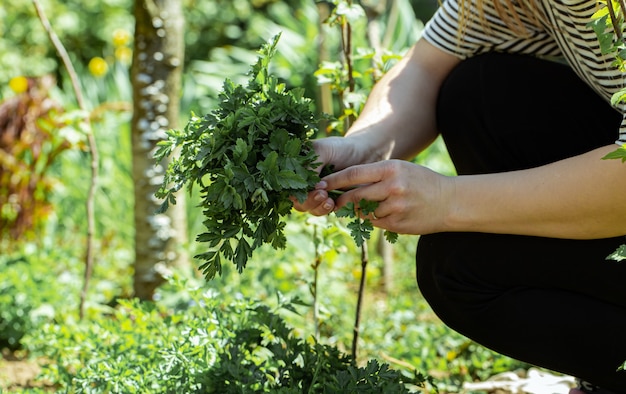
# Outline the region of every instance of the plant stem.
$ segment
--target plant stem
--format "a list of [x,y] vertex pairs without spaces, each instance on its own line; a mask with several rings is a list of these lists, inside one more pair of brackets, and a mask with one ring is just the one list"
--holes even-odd
[[[327,47],[326,32],[324,28],[324,24],[330,14],[329,4],[325,2],[317,2],[320,23],[319,26],[319,33],[317,38],[318,48],[318,64],[322,64],[330,59],[329,52]],[[330,114],[333,110],[333,100],[331,86],[328,82],[325,84],[320,84],[319,93],[318,91],[320,106],[320,113]],[[322,119],[320,122],[320,130],[324,130],[327,137],[330,132],[327,120]]]
[[623,24],[625,20],[625,16],[626,2],[623,0],[618,0],[619,6],[620,4],[621,20],[622,23],[621,23],[619,28],[616,29],[620,31],[619,32],[618,37],[622,37],[621,38],[623,44],[624,40],[622,33]]
[[622,41],[622,34],[621,25],[619,22],[613,6],[612,0],[608,0],[607,2],[607,6],[614,31],[616,35],[618,41]]
[[361,249],[361,275],[359,287],[357,303],[356,308],[356,313],[355,322],[353,330],[352,351],[352,359],[356,362],[358,354],[358,343],[360,327],[360,320],[361,316],[363,299],[365,287],[366,275],[366,271],[369,259],[368,254],[368,250],[367,243],[363,242]]
[[319,270],[321,263],[321,256],[319,250],[318,230],[318,226],[314,223],[314,236],[315,258],[314,262],[312,267],[314,271],[314,275],[312,287],[311,292],[313,296],[313,309],[314,331],[314,336],[316,340],[319,340],[320,331],[319,328],[319,309],[318,290]]
[[[348,77],[348,92],[351,93],[355,91],[356,83],[354,77],[352,49],[352,32],[351,25],[345,18],[341,26],[341,37],[343,52],[347,69]],[[344,133],[348,131],[350,127],[356,118],[354,111],[352,113],[345,117]],[[348,109],[353,109],[352,104],[348,103]],[[341,101],[343,106],[345,101],[343,98],[344,93]],[[352,5],[352,1],[349,0],[347,4]]]
[[[363,242],[361,249],[361,259],[362,273],[359,287],[356,310],[355,322],[353,330],[352,351],[352,359],[356,362],[358,351],[358,344],[360,325],[362,303],[365,284],[366,269],[368,260],[368,254],[367,243]],[[341,27],[342,44],[346,65],[348,72],[348,92],[355,92],[356,82],[354,78],[352,50],[352,31],[350,23],[345,19]],[[345,118],[344,132],[347,132],[354,121],[356,117],[353,111],[350,115]],[[348,5],[352,5],[352,1],[348,0]],[[348,109],[352,109],[350,103]],[[358,218],[358,212],[356,212]]]
[[67,52],[65,48],[53,29],[39,1],[40,0],[32,0],[34,5],[39,19],[47,33],[52,43],[61,59],[68,74],[75,94],[78,106],[85,114],[83,120],[88,142],[91,159],[91,180],[86,201],[87,221],[87,239],[85,259],[85,266],[84,281],[80,296],[79,316],[81,320],[84,316],[85,301],[93,266],[93,241],[95,230],[94,198],[98,180],[98,167],[99,157],[96,143],[91,126],[91,121],[88,114],[82,92],[80,88],[78,76]]

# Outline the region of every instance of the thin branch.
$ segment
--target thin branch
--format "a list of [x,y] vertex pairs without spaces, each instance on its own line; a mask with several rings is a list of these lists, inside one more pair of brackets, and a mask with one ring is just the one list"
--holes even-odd
[[[317,5],[320,23],[318,37],[318,64],[322,64],[329,59],[329,54],[327,46],[326,33],[324,26],[330,14],[329,4],[325,2],[318,2]],[[331,83],[327,83],[319,85],[319,98],[320,106],[319,111],[324,114],[330,114],[333,110],[333,100],[331,87]],[[331,131],[328,127],[328,121],[323,118],[320,122],[320,129],[324,130],[327,137]]]
[[320,242],[321,242],[318,238],[318,228],[317,224],[313,224],[314,228],[313,237],[314,241],[315,253],[315,259],[312,265],[314,272],[314,277],[312,286],[311,291],[313,298],[313,309],[314,331],[314,337],[318,342],[320,335],[319,307],[318,287],[319,289],[319,272],[322,260],[320,250]]
[[[367,243],[363,242],[361,249],[361,257],[362,273],[359,288],[357,301],[355,321],[353,329],[352,352],[352,358],[356,361],[358,354],[358,344],[363,296],[364,292],[366,275],[366,270],[368,262],[368,252]],[[344,16],[341,26],[341,38],[344,57],[348,73],[348,92],[353,93],[356,89],[356,82],[354,76],[354,68],[352,52],[352,44],[353,42],[351,25]],[[345,117],[344,133],[346,133],[356,118],[355,112],[351,105],[348,107],[353,110],[351,114]],[[352,6],[352,1],[348,0],[348,5]],[[342,105],[344,101],[342,97]]]
[[95,230],[94,197],[98,181],[98,167],[99,157],[95,138],[92,131],[90,119],[88,114],[80,86],[78,76],[72,63],[67,51],[53,29],[39,1],[40,0],[32,0],[37,12],[38,17],[47,33],[52,43],[61,59],[70,78],[78,106],[85,114],[83,121],[88,141],[89,149],[91,156],[91,180],[86,201],[87,221],[87,241],[85,259],[85,266],[84,281],[80,296],[79,316],[82,320],[84,316],[85,302],[90,279],[93,269],[93,241]]
[[622,41],[622,33],[621,24],[620,24],[614,9],[613,6],[613,2],[612,0],[608,0],[607,2],[607,6],[609,14],[613,27],[615,33],[618,40],[618,41]]
[[[621,22],[619,30],[620,31],[620,35],[624,35],[622,33],[623,24],[625,20],[626,1],[624,0],[618,0],[618,2],[620,6],[620,12]],[[624,41],[623,37],[622,36],[622,41]]]
[[[352,94],[355,90],[356,84],[354,77],[352,49],[352,29],[350,23],[345,20],[341,27],[341,31],[343,52],[346,64],[348,76],[348,92]],[[355,117],[354,111],[350,115],[345,118],[344,134],[350,128],[356,117]],[[348,108],[354,110],[349,103]],[[342,105],[344,101],[342,96]]]
[[363,242],[361,249],[361,275],[359,287],[357,300],[355,321],[353,330],[353,334],[351,354],[354,361],[356,362],[358,354],[358,343],[360,328],[360,323],[362,312],[362,307],[365,289],[367,265],[369,260],[367,243]]

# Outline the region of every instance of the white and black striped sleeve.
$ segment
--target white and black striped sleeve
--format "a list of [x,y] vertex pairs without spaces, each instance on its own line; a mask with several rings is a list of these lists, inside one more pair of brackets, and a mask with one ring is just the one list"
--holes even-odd
[[529,37],[522,37],[508,27],[497,14],[489,2],[485,2],[483,22],[478,16],[474,2],[468,11],[472,14],[467,16],[465,25],[462,32],[459,31],[459,0],[446,0],[427,24],[423,32],[423,37],[432,44],[440,49],[464,59],[479,54],[491,51],[556,57],[560,56],[560,51],[553,38],[542,29],[533,24],[531,20],[520,13],[522,22],[527,30],[531,33]]

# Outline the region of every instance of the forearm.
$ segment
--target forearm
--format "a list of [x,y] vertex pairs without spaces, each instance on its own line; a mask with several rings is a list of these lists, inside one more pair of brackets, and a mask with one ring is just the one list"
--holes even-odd
[[626,165],[617,160],[601,160],[604,155],[616,149],[614,144],[568,159],[533,169],[504,173],[467,176],[460,176],[453,179],[454,190],[445,226],[448,231],[472,231],[543,236],[560,238],[589,239],[626,235]]
[[414,156],[430,144],[436,138],[435,109],[437,95],[443,80],[459,60],[438,50],[423,40],[417,43],[406,56],[377,83],[370,95],[362,113],[347,134],[347,137],[365,140],[370,144],[371,159],[363,162],[371,162],[384,159],[395,158],[408,159]]

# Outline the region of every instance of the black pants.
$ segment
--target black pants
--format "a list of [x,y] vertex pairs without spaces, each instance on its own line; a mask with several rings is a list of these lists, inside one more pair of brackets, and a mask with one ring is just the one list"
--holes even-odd
[[[523,361],[581,378],[604,388],[626,393],[626,371],[615,371],[626,359],[626,263],[605,259],[626,241],[624,237],[593,240],[575,240],[478,233],[440,233],[421,237],[417,249],[417,271],[419,288],[435,312],[447,325],[483,345],[501,353]],[[437,117],[438,125],[458,174],[473,174],[499,172],[533,167],[570,157],[613,142],[616,138],[621,116],[580,80],[567,66],[523,56],[488,54],[464,61],[448,77],[440,92]]]

